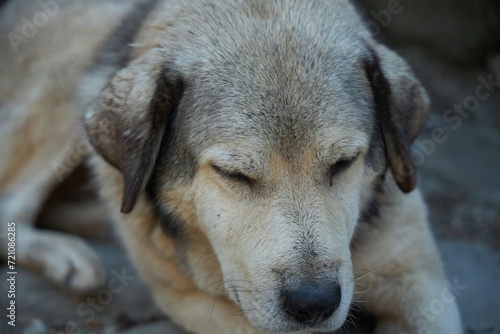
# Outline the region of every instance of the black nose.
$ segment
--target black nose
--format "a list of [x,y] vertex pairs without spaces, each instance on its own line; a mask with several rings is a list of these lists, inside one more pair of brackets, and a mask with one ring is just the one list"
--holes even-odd
[[311,325],[328,319],[339,307],[341,300],[341,290],[338,283],[322,284],[313,282],[309,283],[304,283],[297,288],[292,290],[286,290],[284,293],[284,308],[287,313],[300,323]]

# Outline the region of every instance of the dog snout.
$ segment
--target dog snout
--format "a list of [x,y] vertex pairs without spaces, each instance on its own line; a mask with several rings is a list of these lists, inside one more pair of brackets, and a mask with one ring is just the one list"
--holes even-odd
[[341,290],[340,285],[336,282],[326,283],[306,282],[301,284],[298,288],[284,290],[283,294],[284,300],[284,311],[301,324],[312,325],[323,321],[332,316],[335,311],[339,308],[341,300]]

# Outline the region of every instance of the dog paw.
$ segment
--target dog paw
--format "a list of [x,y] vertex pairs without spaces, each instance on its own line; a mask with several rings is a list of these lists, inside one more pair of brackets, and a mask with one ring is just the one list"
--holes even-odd
[[100,261],[94,251],[80,238],[68,235],[45,231],[33,230],[19,246],[19,258],[21,263],[38,270],[42,272],[45,277],[57,284],[65,286],[75,293],[86,293],[91,292],[104,285],[105,281],[105,271]]

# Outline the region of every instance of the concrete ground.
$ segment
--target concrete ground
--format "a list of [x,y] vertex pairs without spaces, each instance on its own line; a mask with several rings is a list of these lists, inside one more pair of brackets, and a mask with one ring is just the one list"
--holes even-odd
[[[413,65],[418,75],[430,91],[433,102],[433,111],[425,132],[416,144],[416,157],[420,157],[420,183],[429,204],[432,226],[436,235],[450,281],[463,287],[462,291],[457,297],[467,333],[500,333],[500,114],[500,93],[496,92],[454,130],[444,117],[444,113],[456,103],[461,103],[475,92],[480,76],[486,77],[494,73],[500,81],[500,66],[493,62],[488,69],[468,70],[458,70],[430,60],[411,50],[401,51]],[[110,278],[119,273],[134,277],[124,283],[123,290],[104,299],[105,303],[98,305],[98,311],[91,311],[88,299],[81,299],[71,296],[48,283],[34,273],[20,269],[18,276],[18,325],[15,330],[5,325],[5,316],[1,314],[0,333],[40,334],[45,333],[97,333],[101,334],[124,333],[129,334],[184,333],[157,311],[152,302],[148,291],[132,269],[123,249],[114,241],[106,240],[95,241],[91,243],[104,260]],[[429,143],[432,131],[441,127],[448,137],[443,143]],[[6,301],[3,292],[0,301],[0,310],[6,310]],[[368,328],[356,330],[351,328],[351,333],[370,333]],[[1,279],[1,291],[5,290],[6,280]],[[1,266],[0,271],[6,273],[8,268]]]

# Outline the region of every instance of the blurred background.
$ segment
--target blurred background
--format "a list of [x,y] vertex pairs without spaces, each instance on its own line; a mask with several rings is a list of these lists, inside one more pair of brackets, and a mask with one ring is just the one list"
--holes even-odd
[[[419,167],[419,182],[429,205],[429,215],[445,264],[449,281],[464,287],[456,296],[461,309],[466,333],[500,333],[500,204],[500,0],[357,0],[356,4],[373,34],[406,58],[429,93],[432,101],[432,110],[426,129],[414,146],[414,157]],[[24,271],[18,277],[20,325],[16,332],[29,334],[48,333],[183,333],[157,312],[145,287],[136,276],[117,294],[96,309],[89,305],[100,296],[80,297],[72,296],[51,285],[33,273]],[[39,219],[39,227],[64,229],[76,202],[92,205],[93,193],[85,182],[85,171],[81,170],[61,186],[49,200]],[[114,240],[111,233],[98,222],[100,216],[96,214],[96,225],[92,228],[80,228],[104,260],[110,277],[123,270],[134,273],[123,250]],[[370,333],[371,324],[368,320],[365,327],[349,328],[351,333]],[[66,214],[61,214],[60,203],[65,203]],[[10,330],[0,326],[0,334]],[[76,223],[71,229],[80,229]]]

